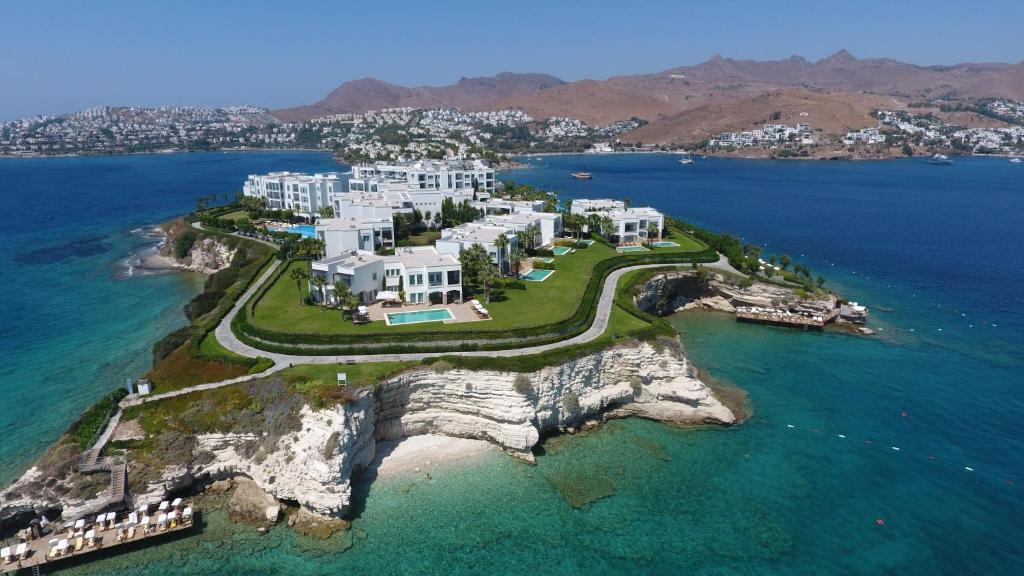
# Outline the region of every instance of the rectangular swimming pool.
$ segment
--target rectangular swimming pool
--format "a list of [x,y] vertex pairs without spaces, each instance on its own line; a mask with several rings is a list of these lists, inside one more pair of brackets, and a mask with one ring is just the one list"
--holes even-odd
[[552,248],[552,253],[556,256],[561,256],[566,254],[571,251],[571,247],[560,246],[556,246]]
[[589,239],[580,239],[582,240],[578,240],[577,244],[586,247],[588,247],[595,243],[595,240]]
[[554,262],[554,258],[548,257],[534,257],[533,260],[549,264],[553,262]]
[[400,325],[427,322],[455,320],[454,316],[450,310],[445,307],[440,309],[430,309],[405,312],[385,313],[386,325]]
[[654,242],[650,245],[657,248],[677,247],[681,246],[677,243],[672,241],[660,241]]
[[300,235],[304,238],[316,238],[315,226],[311,225],[298,225],[290,227],[268,227],[269,230],[282,232],[286,232]]
[[532,281],[540,282],[546,280],[549,276],[555,272],[554,270],[534,269],[527,273],[519,275],[521,280]]
[[641,246],[624,246],[616,248],[617,252],[622,253],[641,252],[646,251],[650,251],[646,248]]

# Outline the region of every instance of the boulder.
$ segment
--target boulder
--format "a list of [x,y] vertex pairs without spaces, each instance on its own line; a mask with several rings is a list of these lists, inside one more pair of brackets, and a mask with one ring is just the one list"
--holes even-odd
[[351,523],[345,519],[327,517],[319,515],[304,508],[300,507],[289,519],[289,524],[295,532],[307,536],[323,540],[327,539],[337,532],[343,532],[349,529]]
[[238,523],[244,523],[265,528],[276,524],[280,515],[280,504],[271,496],[265,492],[252,480],[245,478],[236,478],[235,483],[235,489],[228,506],[229,520]]

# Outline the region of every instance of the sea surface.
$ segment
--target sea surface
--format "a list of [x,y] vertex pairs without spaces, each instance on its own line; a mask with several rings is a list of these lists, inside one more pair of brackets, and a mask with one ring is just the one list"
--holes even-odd
[[[426,574],[1017,574],[1024,573],[1024,422],[1024,319],[1018,297],[1024,274],[1024,167],[993,158],[957,159],[952,166],[931,166],[918,159],[881,162],[800,162],[703,159],[682,167],[669,155],[546,156],[504,176],[559,191],[565,197],[625,196],[700,225],[734,233],[774,254],[786,253],[827,278],[832,289],[870,306],[877,337],[805,332],[736,323],[724,314],[689,313],[672,317],[689,355],[719,387],[744,389],[754,410],[748,422],[732,428],[680,429],[640,420],[615,421],[592,433],[550,439],[532,467],[499,453],[467,464],[357,484],[359,514],[350,532],[322,543],[309,540],[278,526],[265,537],[229,526],[222,510],[210,508],[203,535],[94,563],[67,573],[106,574]],[[19,265],[11,279],[36,288],[11,291],[25,302],[3,310],[6,363],[20,365],[21,383],[4,374],[4,391],[36,405],[19,416],[0,415],[8,438],[18,434],[34,455],[90,397],[117,384],[129,370],[97,367],[96,349],[141,368],[146,362],[125,352],[120,336],[129,331],[141,353],[161,332],[182,321],[176,311],[192,290],[171,277],[115,280],[118,258],[131,250],[126,246],[64,262],[97,286],[123,286],[80,320],[77,301],[90,291],[49,290],[45,277],[60,276],[61,266]],[[155,178],[136,168],[79,191],[100,198],[117,189],[122,200],[136,190],[187,188],[214,180],[232,188],[256,164],[269,168],[300,168],[317,157],[251,156],[190,156],[68,161],[64,182],[89,181],[90,161],[108,169],[152,161]],[[77,235],[56,234],[56,246],[103,228],[106,239],[189,207],[194,194],[167,192],[132,216],[100,211]],[[4,182],[51,178],[63,161],[0,165]],[[8,335],[8,313],[23,327],[43,313],[56,336],[36,343],[36,334]],[[65,337],[90,344],[94,326],[106,326],[102,342],[69,362]],[[37,377],[59,362],[69,374],[83,373],[74,392],[59,379]],[[125,306],[116,301],[139,291],[155,294],[162,304],[143,297]],[[594,173],[593,181],[575,181],[567,174],[582,167]],[[201,161],[204,179],[174,163]],[[22,237],[43,238],[41,230],[26,224]],[[20,210],[40,209],[38,201],[26,199]],[[6,442],[3,462],[19,455]],[[68,404],[59,415],[47,409],[57,402]],[[34,369],[17,359],[35,357]],[[39,218],[10,218],[12,225]]]
[[198,195],[216,194],[221,202],[225,193],[240,190],[247,174],[278,169],[323,170],[341,168],[326,154],[299,152],[225,153],[76,158],[0,160],[0,213],[5,217],[0,229],[0,284],[5,289],[0,308],[0,482],[5,483],[15,478],[85,409],[103,395],[145,372],[151,366],[151,347],[160,337],[186,323],[181,306],[201,290],[201,277],[178,273],[148,275],[134,267],[138,253],[157,242],[148,232],[152,226],[193,209]]

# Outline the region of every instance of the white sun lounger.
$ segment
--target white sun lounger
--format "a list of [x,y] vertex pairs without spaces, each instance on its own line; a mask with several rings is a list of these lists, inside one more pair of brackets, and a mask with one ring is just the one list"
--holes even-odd
[[167,514],[161,513],[157,519],[157,525],[161,530],[165,530],[167,525],[168,519]]
[[12,552],[10,547],[5,547],[0,550],[0,561],[5,564],[9,563],[11,562]]
[[181,503],[182,503],[182,499],[179,497],[180,498],[175,498],[171,503],[171,507],[176,508],[180,507]]
[[159,504],[158,509],[159,511],[163,512],[167,510],[169,506],[169,502],[167,501],[163,501]]
[[95,530],[91,529],[85,532],[85,536],[88,546],[91,547],[95,545]]
[[61,539],[57,545],[57,550],[60,555],[65,554],[69,546],[69,539]]
[[15,557],[18,559],[25,560],[28,556],[28,550],[27,543],[22,542],[18,544],[15,553]]
[[193,513],[192,508],[189,506],[184,509],[182,513],[182,518],[185,523],[191,521]]

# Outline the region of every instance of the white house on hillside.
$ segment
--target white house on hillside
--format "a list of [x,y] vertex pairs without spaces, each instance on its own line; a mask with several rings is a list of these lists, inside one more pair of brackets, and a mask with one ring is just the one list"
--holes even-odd
[[627,244],[639,242],[646,242],[648,238],[648,229],[652,223],[657,227],[657,234],[656,239],[660,239],[664,228],[664,216],[654,208],[645,207],[620,210],[614,210],[604,213],[611,218],[614,232],[609,236],[609,241],[619,244]]

